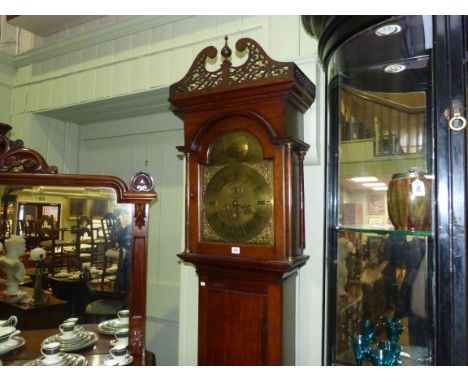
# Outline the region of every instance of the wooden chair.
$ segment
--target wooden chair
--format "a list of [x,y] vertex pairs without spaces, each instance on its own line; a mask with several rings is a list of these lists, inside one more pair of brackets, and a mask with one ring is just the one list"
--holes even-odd
[[75,234],[75,257],[77,261],[79,261],[82,267],[87,266],[92,266],[96,264],[96,258],[94,238],[94,233],[92,225],[92,221],[89,217],[85,216],[80,216],[77,220],[77,224],[73,231]]
[[116,290],[117,280],[115,282],[104,285],[101,283],[96,283],[92,284],[92,275],[88,267],[84,267],[81,278],[82,301],[84,302],[84,322],[91,323],[98,323],[108,319],[116,318],[118,311],[125,308],[127,303],[125,293]]
[[112,248],[117,248],[117,220],[113,213],[109,212],[103,216],[101,220],[102,232],[104,237],[105,243],[105,250]]
[[2,243],[4,243],[6,238],[7,240],[11,235],[11,226],[9,220],[5,218],[1,218],[0,221],[0,239]]
[[67,267],[68,265],[66,261],[63,257],[61,252],[56,252],[56,242],[57,236],[55,230],[55,225],[53,216],[44,215],[39,218],[37,222],[37,244],[46,250],[49,266],[49,272],[54,274],[58,271],[63,267]]
[[29,220],[29,219],[24,221],[24,235],[26,242],[26,249],[29,250],[34,248],[38,246],[38,241],[37,222],[34,220]]

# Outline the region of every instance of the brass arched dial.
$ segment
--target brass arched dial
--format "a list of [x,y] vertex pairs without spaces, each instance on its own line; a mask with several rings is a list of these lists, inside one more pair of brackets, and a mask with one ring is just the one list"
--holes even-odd
[[271,181],[254,168],[244,163],[234,163],[221,168],[213,175],[206,186],[203,198],[203,206],[206,222],[212,230],[218,235],[221,240],[236,243],[246,242],[254,238],[262,232],[272,219],[273,205],[273,193]]

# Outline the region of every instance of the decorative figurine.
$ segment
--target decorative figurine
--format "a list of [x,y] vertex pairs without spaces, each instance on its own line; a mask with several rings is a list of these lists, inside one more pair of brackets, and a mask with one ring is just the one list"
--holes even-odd
[[5,295],[10,296],[17,296],[21,295],[18,285],[23,281],[26,273],[24,265],[19,258],[25,251],[25,238],[14,235],[5,240],[6,256],[0,256],[0,264],[3,265],[6,276],[6,288]]

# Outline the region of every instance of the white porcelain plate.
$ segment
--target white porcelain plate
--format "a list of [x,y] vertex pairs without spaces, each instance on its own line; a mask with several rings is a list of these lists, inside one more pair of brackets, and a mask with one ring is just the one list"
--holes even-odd
[[96,333],[88,331],[83,330],[78,332],[76,336],[72,339],[64,341],[59,334],[51,336],[45,339],[42,344],[43,345],[53,342],[60,342],[61,344],[60,350],[63,352],[68,352],[86,348],[96,343],[99,337]]
[[[127,354],[124,361],[121,363],[119,363],[119,366],[125,366],[131,364],[133,361],[133,356],[127,353]],[[107,357],[105,360],[111,359],[113,357]]]
[[109,335],[113,335],[116,331],[123,328],[128,327],[128,324],[122,324],[118,318],[117,319],[113,319],[102,322],[98,325],[98,329],[101,333]]
[[50,363],[44,361],[46,357],[42,356],[32,361],[27,362],[24,366],[85,366],[88,361],[84,356],[78,354],[68,353],[59,353],[59,358],[56,362]]
[[19,336],[13,336],[13,337],[4,342],[0,344],[0,355],[6,354],[7,353],[12,350],[13,350],[22,346],[26,343],[25,339]]

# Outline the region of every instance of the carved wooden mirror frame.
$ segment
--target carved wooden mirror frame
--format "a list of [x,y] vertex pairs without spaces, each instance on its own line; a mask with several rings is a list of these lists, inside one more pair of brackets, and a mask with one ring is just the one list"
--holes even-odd
[[133,365],[145,365],[145,335],[146,313],[146,288],[149,203],[157,197],[151,176],[143,172],[139,172],[132,178],[129,188],[120,178],[113,176],[70,174],[58,174],[57,166],[49,166],[42,155],[33,149],[25,148],[22,140],[10,140],[6,135],[11,128],[8,124],[0,123],[0,184],[11,185],[42,185],[88,187],[107,187],[115,190],[117,203],[127,203],[132,205],[132,237],[129,294],[129,308],[130,312],[129,329],[129,343],[128,348],[134,359]]

